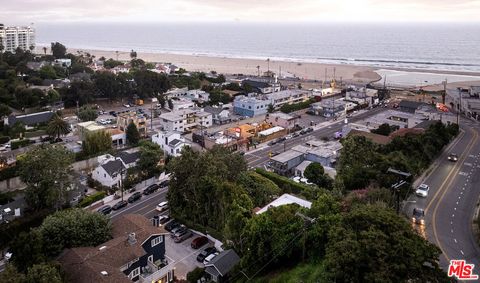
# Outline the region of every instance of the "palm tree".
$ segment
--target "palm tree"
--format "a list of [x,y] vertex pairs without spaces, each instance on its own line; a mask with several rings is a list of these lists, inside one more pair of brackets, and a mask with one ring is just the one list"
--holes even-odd
[[44,47],[42,48],[44,52],[44,55],[46,55],[47,51],[47,47]]
[[69,133],[69,126],[67,122],[57,115],[55,115],[49,122],[46,130],[49,135],[58,139],[62,136],[65,135]]
[[0,41],[0,62],[3,62],[3,52],[5,48],[3,45],[1,38]]

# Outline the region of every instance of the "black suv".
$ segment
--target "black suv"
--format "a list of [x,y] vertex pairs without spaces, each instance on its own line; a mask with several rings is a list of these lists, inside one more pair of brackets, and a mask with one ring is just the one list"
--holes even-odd
[[97,212],[98,212],[102,214],[107,215],[111,213],[112,209],[113,208],[109,205],[105,205],[107,206],[104,206],[98,209]]
[[174,220],[171,221],[164,226],[165,230],[169,231],[169,232],[176,228],[180,226],[181,224]]
[[140,199],[141,199],[142,195],[140,192],[135,192],[135,193],[131,195],[128,199],[128,202],[131,203],[132,203]]
[[205,249],[200,253],[199,253],[196,259],[199,262],[203,262],[205,258],[214,253],[217,252],[216,248],[214,247],[209,247]]
[[144,195],[148,195],[158,190],[159,188],[160,187],[156,184],[152,184],[154,185],[151,185],[145,189],[144,188],[143,193]]
[[168,186],[169,184],[169,180],[164,180],[166,181],[162,181],[159,185],[159,188],[163,188]]

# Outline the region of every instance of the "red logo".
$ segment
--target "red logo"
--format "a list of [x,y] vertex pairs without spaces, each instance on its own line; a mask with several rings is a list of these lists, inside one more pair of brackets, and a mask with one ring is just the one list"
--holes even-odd
[[451,260],[450,263],[448,270],[448,276],[451,277],[455,276],[458,280],[478,280],[479,276],[473,273],[474,268],[475,264],[469,264],[464,260]]

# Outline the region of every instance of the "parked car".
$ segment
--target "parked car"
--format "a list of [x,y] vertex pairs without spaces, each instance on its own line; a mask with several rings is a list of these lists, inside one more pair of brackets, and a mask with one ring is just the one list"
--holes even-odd
[[160,187],[156,184],[152,184],[154,185],[151,185],[145,189],[144,188],[143,193],[144,195],[148,195],[158,190],[159,188]]
[[168,232],[174,231],[172,230],[180,226],[181,224],[174,220],[171,221],[164,226],[165,230],[170,231]]
[[208,238],[204,236],[200,236],[191,241],[191,246],[193,249],[197,249],[203,246],[209,242]]
[[156,208],[157,211],[161,212],[168,209],[168,202],[166,201],[159,203]]
[[128,202],[124,200],[122,200],[118,202],[114,205],[113,205],[112,209],[115,210],[117,210],[127,206],[128,204]]
[[302,129],[299,133],[300,135],[304,135],[308,133],[306,129]]
[[309,128],[311,127],[305,129],[307,134],[308,133],[315,131],[312,129],[314,128]]
[[219,254],[220,253],[216,252],[214,253],[209,255],[204,259],[203,264],[205,265],[209,263],[213,258]]
[[424,217],[425,219],[425,211],[422,209],[418,208],[414,208],[413,210],[412,221],[413,223],[423,225],[425,224]]
[[292,138],[295,138],[300,136],[300,133],[299,132],[295,132],[292,134]]
[[163,188],[168,186],[169,184],[169,180],[166,180],[162,181],[159,185],[160,188]]
[[128,202],[131,203],[132,203],[140,199],[141,199],[142,195],[140,192],[135,192],[135,193],[131,195],[128,199]]
[[285,141],[288,139],[285,137],[281,137],[277,139],[277,143],[280,143]]
[[170,216],[168,215],[162,215],[160,216],[159,217],[159,224],[163,225],[163,224],[167,223],[170,219]]
[[112,209],[113,208],[109,205],[106,205],[102,207],[97,210],[97,212],[101,213],[102,214],[107,215],[111,213]]
[[110,111],[109,114],[113,116],[116,116],[116,112],[114,111]]
[[427,197],[428,195],[429,190],[429,186],[425,184],[422,184],[416,189],[415,194],[420,197]]
[[450,153],[448,157],[448,160],[454,162],[458,161],[458,157],[457,154],[453,153]]
[[194,234],[188,229],[187,229],[176,235],[175,234],[174,241],[175,243],[179,243],[182,242],[187,239],[189,238]]
[[269,142],[268,143],[269,146],[273,146],[273,145],[277,144],[277,141],[275,140],[273,140]]
[[171,231],[171,237],[174,238],[181,234],[185,231],[189,229],[184,225],[180,225],[179,227],[175,228]]
[[196,259],[198,262],[202,262],[206,259],[205,258],[212,254],[216,253],[217,251],[215,247],[207,247],[207,248],[202,251],[202,252],[198,254]]

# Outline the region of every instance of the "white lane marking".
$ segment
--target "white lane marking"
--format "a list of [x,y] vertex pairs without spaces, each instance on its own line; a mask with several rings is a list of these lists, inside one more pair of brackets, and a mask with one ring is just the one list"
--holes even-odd
[[461,199],[461,196],[459,196],[458,199]]
[[458,240],[454,239],[455,243],[457,243],[457,241]]
[[453,233],[453,229],[451,229],[451,233]]
[[462,253],[463,256],[464,254],[463,250],[459,251]]
[[472,163],[465,162],[464,165],[470,167],[472,167]]
[[453,225],[453,221],[451,221],[450,224]]
[[454,210],[456,211],[457,209],[455,206]]
[[459,203],[457,200],[456,204],[458,205]]
[[456,215],[452,214],[452,218],[453,217]]

